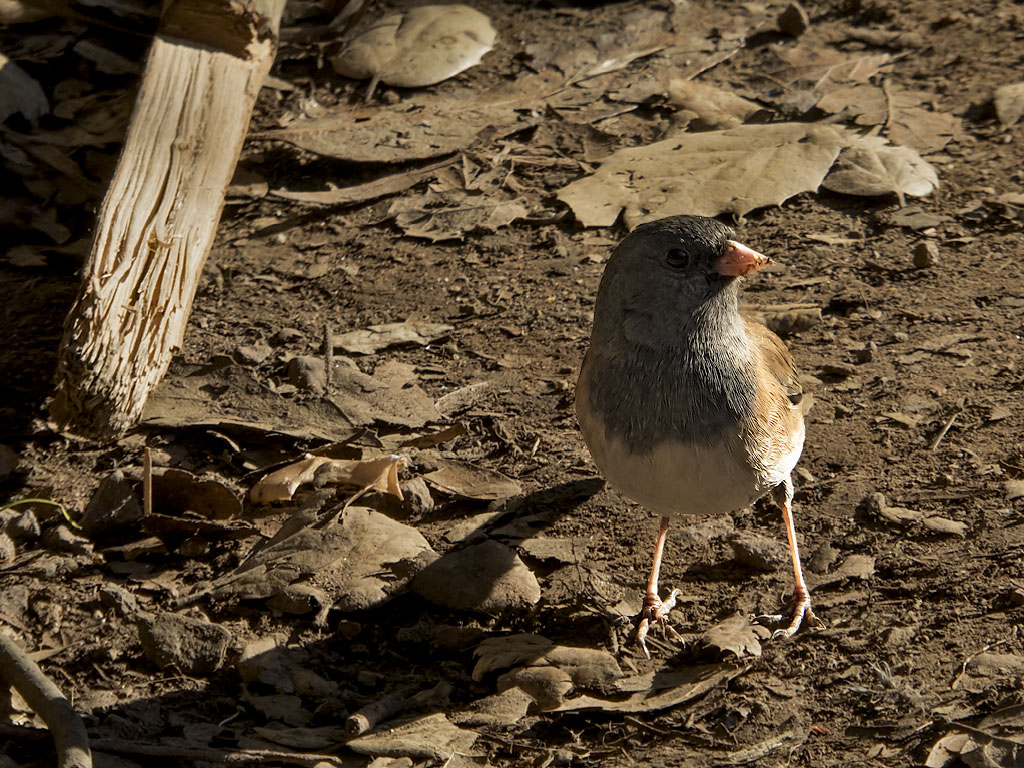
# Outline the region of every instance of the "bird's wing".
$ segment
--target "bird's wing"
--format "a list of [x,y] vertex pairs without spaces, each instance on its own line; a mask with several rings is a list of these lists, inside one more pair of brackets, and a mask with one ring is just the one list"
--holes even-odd
[[783,389],[787,398],[793,407],[798,406],[803,398],[803,392],[793,358],[783,342],[777,335],[761,324],[748,320],[746,324],[747,335],[761,358],[766,369]]

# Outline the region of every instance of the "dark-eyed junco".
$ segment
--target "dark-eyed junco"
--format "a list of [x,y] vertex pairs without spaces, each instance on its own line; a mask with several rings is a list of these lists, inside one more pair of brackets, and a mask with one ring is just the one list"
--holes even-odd
[[790,506],[793,494],[791,476],[805,441],[800,387],[792,358],[782,341],[764,326],[742,318],[738,311],[738,277],[768,265],[771,259],[735,241],[732,229],[713,218],[676,216],[640,225],[617,246],[606,267],[596,300],[593,331],[576,392],[576,408],[583,435],[599,469],[618,490],[662,518],[643,607],[637,619],[635,636],[646,655],[645,637],[653,623],[662,623],[674,604],[678,589],[663,603],[658,594],[658,578],[669,522],[674,517],[721,514],[741,509],[769,492],[782,511],[793,561],[795,586],[788,614],[758,618],[788,624],[774,634],[792,636],[805,618],[816,623],[801,570]]

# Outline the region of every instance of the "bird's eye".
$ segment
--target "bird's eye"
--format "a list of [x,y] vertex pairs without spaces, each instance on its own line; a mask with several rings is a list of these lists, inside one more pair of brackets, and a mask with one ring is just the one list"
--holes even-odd
[[666,255],[666,261],[672,268],[681,269],[686,268],[690,263],[691,259],[689,253],[682,249],[670,249]]

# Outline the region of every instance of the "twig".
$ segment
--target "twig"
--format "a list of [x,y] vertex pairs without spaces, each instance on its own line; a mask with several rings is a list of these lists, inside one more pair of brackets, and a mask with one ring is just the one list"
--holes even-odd
[[448,696],[452,689],[450,684],[443,680],[436,685],[419,692],[410,697],[397,693],[390,694],[362,708],[347,718],[345,725],[346,731],[352,737],[368,732],[378,725],[405,710],[423,708]]
[[361,708],[346,719],[345,726],[346,732],[352,736],[363,734],[375,728],[378,723],[385,721],[396,715],[405,708],[408,699],[404,694],[391,693]]
[[152,460],[150,448],[147,445],[144,450],[143,473],[143,506],[144,518],[149,519],[152,515],[153,506],[152,485]]
[[935,450],[948,432],[961,412],[959,408],[948,419],[929,445],[929,450]]
[[0,676],[8,685],[16,690],[46,725],[52,736],[57,754],[59,768],[92,768],[92,756],[84,723],[67,700],[53,682],[47,678],[37,664],[6,634],[0,632]]
[[1005,644],[1007,640],[1001,640],[994,643],[989,644],[967,657],[963,662],[959,673],[951,685],[951,690],[956,690],[962,678],[966,673],[967,665],[977,656],[988,651]]
[[330,393],[332,377],[333,363],[333,351],[334,347],[332,330],[329,323],[325,323],[323,331],[323,351],[325,366],[325,385],[327,393]]

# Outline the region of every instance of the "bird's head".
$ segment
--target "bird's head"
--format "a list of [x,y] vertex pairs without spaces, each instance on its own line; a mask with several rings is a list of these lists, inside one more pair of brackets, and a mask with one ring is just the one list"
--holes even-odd
[[631,337],[679,333],[681,324],[687,324],[692,317],[709,313],[736,311],[736,278],[766,266],[771,259],[737,242],[733,229],[715,219],[696,216],[674,216],[647,223],[638,227],[620,243],[609,260],[601,283],[594,323],[603,325],[610,333],[615,326]]

